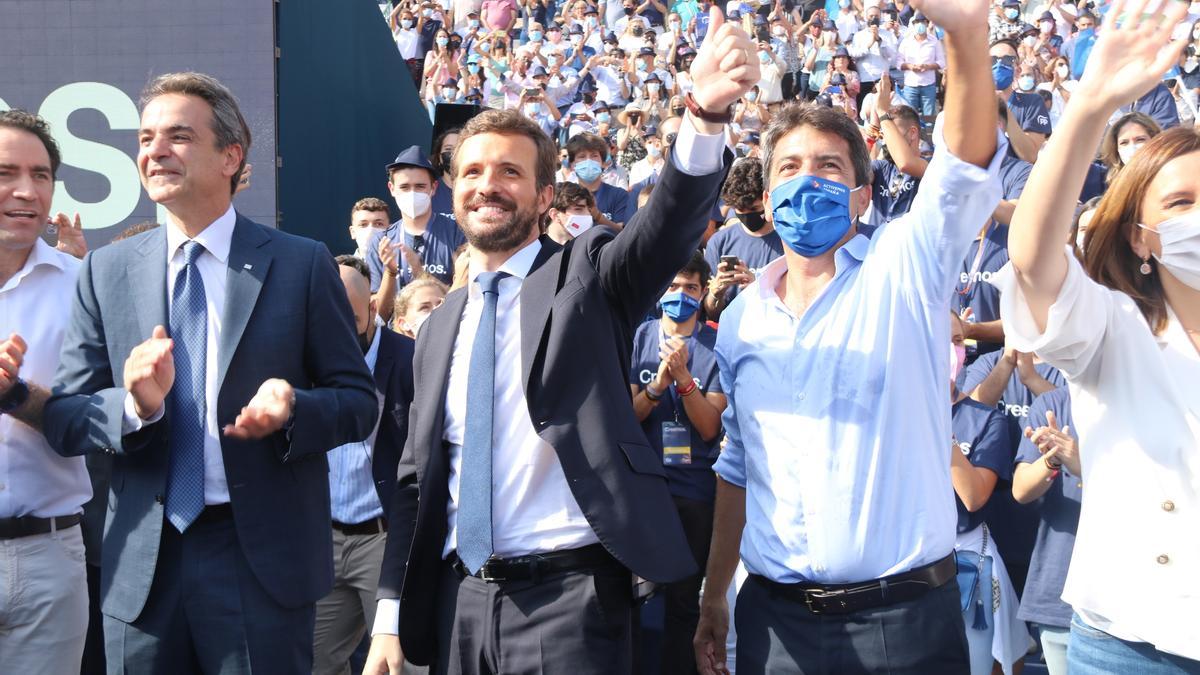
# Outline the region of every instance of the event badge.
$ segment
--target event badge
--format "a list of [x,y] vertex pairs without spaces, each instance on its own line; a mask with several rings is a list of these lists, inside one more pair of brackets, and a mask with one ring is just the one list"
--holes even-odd
[[689,429],[678,422],[672,421],[666,421],[662,423],[663,461],[665,466],[690,465],[692,461],[690,442],[691,436]]

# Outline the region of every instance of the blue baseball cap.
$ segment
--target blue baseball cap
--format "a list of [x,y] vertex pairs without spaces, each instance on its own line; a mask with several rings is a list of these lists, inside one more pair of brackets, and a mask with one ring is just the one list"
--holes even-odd
[[422,168],[427,170],[432,174],[436,175],[435,171],[422,147],[418,145],[412,145],[398,154],[394,161],[388,164],[384,169],[389,173],[394,170],[400,168]]

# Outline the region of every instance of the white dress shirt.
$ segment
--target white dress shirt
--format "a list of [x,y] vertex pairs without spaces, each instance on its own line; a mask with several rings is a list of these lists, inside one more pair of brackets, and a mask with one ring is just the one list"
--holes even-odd
[[[24,266],[0,288],[0,341],[15,332],[24,339],[28,348],[18,375],[27,382],[49,389],[53,383],[65,331],[68,325],[80,261],[54,249],[38,238]],[[43,518],[67,516],[81,512],[83,504],[92,497],[91,485],[83,457],[62,457],[51,448],[42,433],[4,413],[0,418],[0,519],[30,515]]]
[[[492,483],[493,551],[497,557],[513,557],[531,553],[576,548],[599,542],[571,491],[554,448],[538,435],[531,420],[523,389],[520,323],[520,288],[540,250],[541,242],[536,240],[515,253],[499,269],[511,275],[500,282],[495,335],[495,411],[493,434]],[[450,445],[449,501],[447,507],[448,534],[442,553],[447,558],[456,548],[456,522],[470,355],[483,307],[483,299],[475,279],[483,271],[473,263],[469,273],[468,299],[460,321],[451,359],[445,414],[444,440]],[[680,127],[672,156],[677,168],[690,175],[708,175],[722,168],[725,134],[700,135],[687,120]],[[399,600],[379,599],[372,633],[397,634]]]
[[[207,311],[207,326],[205,380],[206,411],[204,449],[204,488],[206,505],[226,503],[230,501],[223,460],[220,437],[221,425],[217,419],[217,403],[218,347],[226,299],[227,265],[236,215],[232,204],[226,212],[193,239],[205,248],[196,263],[203,282]],[[181,247],[189,240],[185,234],[169,222],[165,227],[167,240],[167,297],[169,322],[171,299],[176,277],[185,264]],[[140,429],[143,425],[159,421],[165,411],[165,404],[155,415],[144,421],[138,418],[131,393],[126,395],[123,431],[127,434]]]
[[897,41],[895,37],[891,32],[880,29],[879,34],[879,41],[876,42],[869,28],[858,32],[848,46],[848,52],[854,58],[856,68],[861,82],[865,83],[878,81],[884,73],[888,72],[897,57],[896,51]]
[[1068,274],[1047,318],[1046,330],[1039,332],[1010,266],[992,278],[1001,291],[1001,312],[1007,339],[1016,350],[1033,352],[1062,371],[1068,380],[1080,450],[1084,489],[1080,519],[1063,598],[1089,625],[1122,639],[1150,643],[1162,651],[1200,661],[1200,475],[1200,356],[1173,313],[1163,334],[1156,337],[1130,297],[1093,282],[1073,255],[1067,255]]
[[853,583],[904,572],[947,556],[954,548],[957,521],[947,450],[951,435],[950,406],[934,404],[949,397],[949,361],[946,357],[950,299],[965,250],[1000,199],[999,168],[1007,147],[998,133],[998,149],[987,170],[952,157],[936,128],[937,150],[909,212],[868,239],[857,235],[835,253],[835,276],[800,317],[793,314],[775,291],[788,269],[784,257],[771,262],[723,313],[715,350],[728,405],[721,419],[728,437],[713,470],[727,482],[746,488],[746,516],[740,551],[747,570],[779,582]]
[[[930,35],[926,35],[923,39],[913,36],[905,38],[899,45],[899,64],[926,65],[936,64],[940,69],[944,70],[946,66],[946,61],[943,48],[940,42]],[[904,86],[925,86],[934,84],[936,80],[936,71],[929,70],[918,72],[907,69],[904,73]]]

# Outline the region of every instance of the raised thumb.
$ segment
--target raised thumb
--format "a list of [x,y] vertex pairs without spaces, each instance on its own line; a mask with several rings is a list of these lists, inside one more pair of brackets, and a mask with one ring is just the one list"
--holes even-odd
[[724,13],[718,8],[716,4],[712,4],[709,9],[709,24],[702,47],[709,42],[715,40],[715,34],[725,21]]
[[157,339],[164,339],[168,337],[166,330],[162,325],[158,325],[154,327],[152,334],[152,338]]

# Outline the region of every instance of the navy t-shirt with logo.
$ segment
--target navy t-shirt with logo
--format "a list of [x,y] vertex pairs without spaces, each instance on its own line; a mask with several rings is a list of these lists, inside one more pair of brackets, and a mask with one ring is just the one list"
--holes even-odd
[[593,195],[596,202],[597,210],[608,219],[616,223],[624,224],[628,222],[632,212],[629,199],[628,192],[612,185],[602,182],[597,190]]
[[[384,266],[378,254],[379,239],[386,236],[394,245],[402,234],[404,245],[417,252],[421,259],[426,272],[448,285],[452,282],[454,267],[454,254],[467,240],[455,222],[434,212],[431,216],[420,239],[404,230],[399,220],[387,229],[374,235],[370,242],[367,261],[371,274],[371,293],[377,292],[382,280]],[[405,258],[398,250],[398,262],[399,268],[398,289],[411,281],[414,275]]]
[[[1063,628],[1069,627],[1073,609],[1061,599],[1072,554],[1080,515],[1082,492],[1082,478],[1060,471],[1053,484],[1038,502],[1040,519],[1025,588],[1018,615],[1020,619]],[[1036,398],[1030,408],[1027,420],[1029,426],[1035,429],[1046,425],[1047,412],[1054,412],[1059,429],[1070,427],[1066,432],[1078,441],[1074,428],[1068,387],[1060,387]],[[1042,455],[1034,443],[1022,437],[1015,462],[1030,463],[1043,461]]]
[[[995,540],[1016,587],[1020,589],[1023,585],[1024,571],[1031,557],[1039,523],[1037,504],[1023,505],[1017,503],[1008,489],[994,504],[988,505],[992,512],[988,522],[994,532]],[[1028,415],[1035,396],[1020,380],[1015,368],[996,407],[1009,419],[1011,452],[1015,455],[1024,427],[1028,425]],[[1003,355],[1003,351],[999,350],[981,356],[967,368],[961,391],[968,394],[987,377]],[[1048,364],[1036,362],[1035,370],[1054,387],[1066,386],[1066,380],[1059,370]]]
[[[641,425],[652,447],[663,455],[662,423],[677,422],[691,430],[691,464],[664,466],[671,494],[682,498],[712,502],[715,498],[715,475],[711,469],[718,455],[721,437],[720,433],[711,441],[705,441],[691,425],[679,396],[671,386]],[[697,322],[697,329],[687,341],[689,369],[698,387],[697,395],[722,392],[714,349],[717,332],[706,324]],[[641,388],[653,381],[660,363],[659,349],[664,339],[660,320],[655,319],[641,324],[635,333],[630,376],[631,382]]]
[[453,188],[440,179],[438,179],[438,186],[434,194],[431,199],[431,210],[435,213],[454,221],[456,220],[453,208]]
[[[973,322],[988,322],[1000,319],[1000,292],[991,282],[992,278],[1009,260],[1007,247],[1008,227],[993,222],[989,225],[985,236],[972,242],[962,263],[953,298],[953,307],[960,316],[967,307],[973,310]],[[974,346],[968,345],[968,352],[972,357],[993,352],[1003,348],[1001,343],[979,342]]]
[[952,430],[961,450],[973,466],[990,469],[997,474],[998,480],[990,498],[982,508],[970,513],[956,494],[956,503],[958,515],[957,532],[963,533],[972,531],[985,522],[992,526],[991,512],[994,504],[1003,493],[1010,490],[1008,485],[1011,480],[1013,461],[1013,450],[1008,425],[1003,415],[996,409],[966,398],[952,406]]
[[872,185],[872,207],[875,212],[871,225],[878,228],[907,213],[910,209],[921,179],[902,173],[894,163],[883,159],[872,161],[873,180]]
[[1027,132],[1034,132],[1049,135],[1052,130],[1048,111],[1040,94],[1014,91],[1007,102],[1009,114],[1015,115],[1020,127]]
[[[713,276],[717,275],[721,256],[735,256],[747,265],[751,274],[756,278],[768,264],[783,255],[783,245],[779,234],[773,230],[769,233],[760,237],[752,235],[738,221],[731,221],[711,236],[705,248],[704,256]],[[725,290],[725,303],[732,302],[741,289],[735,285]]]

